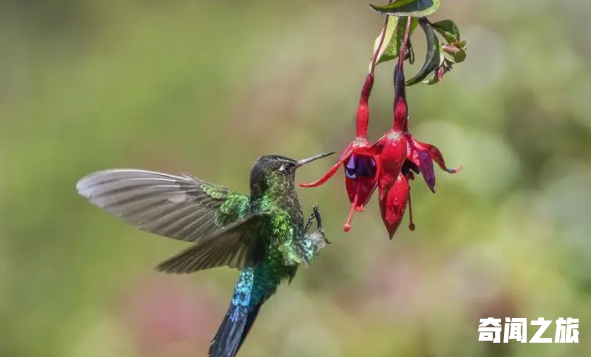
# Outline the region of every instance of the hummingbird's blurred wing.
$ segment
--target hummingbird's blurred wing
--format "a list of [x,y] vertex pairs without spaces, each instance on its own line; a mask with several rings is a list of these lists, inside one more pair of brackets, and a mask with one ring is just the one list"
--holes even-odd
[[258,234],[270,220],[271,216],[263,213],[248,214],[247,216],[219,230],[210,237],[190,248],[170,258],[158,265],[156,269],[164,272],[181,274],[194,272],[200,270],[223,266],[240,269],[254,266],[263,259],[264,247],[262,246],[264,242]]
[[198,242],[213,235],[221,227],[216,224],[216,220],[222,218],[227,221],[226,217],[216,217],[216,213],[229,195],[240,198],[243,205],[248,205],[248,196],[237,194],[224,187],[209,183],[188,175],[176,176],[157,172],[133,169],[115,169],[97,172],[86,176],[77,183],[77,190],[79,194],[87,198],[91,203],[145,231],[171,238],[185,241]]

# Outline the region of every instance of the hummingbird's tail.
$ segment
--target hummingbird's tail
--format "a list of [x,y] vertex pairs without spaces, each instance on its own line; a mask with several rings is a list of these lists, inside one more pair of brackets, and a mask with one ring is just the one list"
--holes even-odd
[[262,303],[259,303],[253,311],[248,311],[248,307],[231,305],[226,315],[213,340],[209,350],[209,357],[233,357],[237,354],[257,316]]
[[255,304],[251,303],[252,276],[244,270],[237,285],[228,310],[213,340],[209,350],[209,357],[234,357],[242,345],[254,322],[264,301],[262,300]]

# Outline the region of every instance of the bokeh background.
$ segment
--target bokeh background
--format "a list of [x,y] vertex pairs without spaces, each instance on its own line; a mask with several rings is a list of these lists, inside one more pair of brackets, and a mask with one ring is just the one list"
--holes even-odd
[[[204,356],[225,311],[238,272],[225,268],[184,276],[158,275],[152,268],[187,244],[140,232],[86,202],[75,191],[75,182],[88,173],[106,168],[133,167],[176,173],[183,171],[246,192],[249,168],[258,156],[271,152],[299,158],[327,150],[341,151],[353,136],[355,109],[374,39],[383,21],[364,1],[201,1],[3,0],[0,9],[0,357],[165,357]],[[292,286],[284,286],[265,306],[240,356],[326,357],[391,356],[591,356],[591,308],[591,43],[584,25],[591,13],[591,2],[538,0],[444,1],[434,19],[453,18],[469,42],[468,61],[455,67],[440,85],[410,87],[411,129],[418,139],[440,146],[450,166],[466,165],[461,174],[451,175],[438,171],[438,191],[434,196],[419,177],[412,185],[416,232],[402,228],[392,242],[388,238],[374,197],[364,214],[356,214],[350,234],[341,231],[349,208],[341,174],[321,188],[299,191],[306,210],[319,201],[331,244],[311,267],[300,271]],[[477,342],[479,317],[571,318],[580,318],[579,345]],[[377,138],[391,126],[391,63],[379,65],[372,103],[371,136]],[[297,176],[301,182],[318,178],[333,162],[327,160],[308,166]],[[413,38],[419,60],[425,55],[421,32]],[[555,337],[553,324],[543,337]]]

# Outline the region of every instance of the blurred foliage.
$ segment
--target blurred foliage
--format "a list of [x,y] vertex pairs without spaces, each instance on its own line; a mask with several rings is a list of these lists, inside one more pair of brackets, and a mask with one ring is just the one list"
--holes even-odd
[[[150,268],[186,245],[139,232],[87,203],[75,190],[75,181],[94,170],[117,167],[134,167],[175,173],[183,171],[245,192],[249,169],[257,156],[271,152],[300,158],[325,150],[341,151],[353,135],[354,114],[371,47],[382,20],[362,1],[235,2],[221,1],[6,0],[0,10],[0,231],[0,357],[202,356],[225,311],[237,273],[225,268],[187,276],[160,276]],[[408,88],[412,129],[417,138],[440,146],[451,166],[466,165],[458,175],[439,174],[438,193],[433,196],[419,180],[413,186],[416,232],[401,228],[394,241],[388,241],[376,205],[368,205],[368,213],[357,216],[351,233],[340,230],[349,208],[344,188],[338,181],[314,190],[300,190],[304,207],[319,202],[332,246],[266,305],[241,354],[245,356],[582,356],[591,356],[591,238],[591,105],[591,44],[581,26],[591,10],[590,1],[443,1],[433,21],[452,17],[470,45],[469,58],[439,85]],[[478,341],[477,319],[490,316],[538,318],[579,317],[579,345],[490,344]],[[391,123],[391,65],[379,66],[372,104],[373,139]],[[331,162],[309,166],[298,178],[305,182],[320,176]],[[416,43],[417,59],[425,51]],[[544,337],[554,336],[554,325]]]

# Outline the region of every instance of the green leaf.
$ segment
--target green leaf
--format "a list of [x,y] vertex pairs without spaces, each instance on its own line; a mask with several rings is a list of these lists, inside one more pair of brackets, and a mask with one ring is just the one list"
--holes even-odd
[[[399,17],[389,17],[388,20],[384,37],[381,48],[377,56],[376,65],[380,63],[388,60],[393,58],[385,59],[391,56],[391,42],[397,42],[392,40],[394,36]],[[375,52],[381,41],[382,33],[380,30],[380,33],[375,40],[372,53],[376,53]],[[372,56],[370,59],[369,68],[370,72],[373,61],[374,57]]]
[[[444,51],[443,54],[446,59],[453,63],[458,63],[463,62],[466,58],[466,41],[459,41],[457,42],[448,44],[443,47]],[[453,50],[446,49],[446,47],[453,48]]]
[[370,7],[377,12],[391,16],[399,16],[424,17],[433,14],[440,7],[440,0],[397,0],[390,4],[384,5],[376,5],[370,4]]
[[453,63],[459,63],[464,61],[466,57],[466,49],[467,45],[466,41],[460,40],[460,31],[454,22],[450,20],[443,20],[432,24],[433,28],[444,37],[448,44],[444,46],[444,55],[447,60]]
[[441,44],[438,39],[433,28],[426,21],[419,21],[420,25],[425,33],[427,40],[427,50],[425,62],[417,74],[411,79],[406,82],[406,86],[411,86],[422,81],[437,69],[442,63],[444,58]]
[[[407,17],[389,17],[384,40],[382,46],[378,55],[376,65],[380,63],[392,60],[398,57],[404,35],[405,29],[406,29]],[[409,36],[410,37],[418,25],[418,19],[412,18]],[[381,33],[379,34],[374,43],[374,47],[373,52],[375,52],[380,41]],[[373,56],[369,63],[370,69],[373,60]]]
[[437,77],[436,73],[434,73],[429,76],[427,76],[429,77],[422,82],[425,83],[428,85],[433,85],[440,82],[439,78]]
[[458,28],[454,22],[450,20],[443,20],[432,24],[433,28],[438,32],[445,38],[448,43],[454,43],[460,41],[460,32]]

